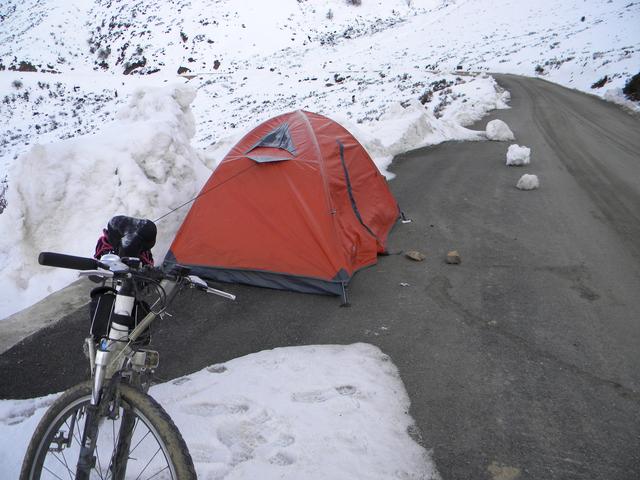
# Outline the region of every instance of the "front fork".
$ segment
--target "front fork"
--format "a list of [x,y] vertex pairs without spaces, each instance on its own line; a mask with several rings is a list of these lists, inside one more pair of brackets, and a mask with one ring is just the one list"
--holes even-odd
[[[102,397],[104,382],[112,377],[126,358],[123,351],[127,344],[129,335],[129,327],[112,320],[108,337],[101,340],[96,352],[92,339],[88,339],[89,353],[93,377],[92,391],[90,404],[87,408],[85,425],[82,438],[81,449],[77,465],[76,476],[77,480],[84,480],[89,478],[91,470],[95,465],[96,460],[95,451],[100,420],[103,416],[102,410],[106,410],[106,406],[99,403]],[[123,286],[119,284],[113,311],[113,319],[131,318],[135,301],[135,297],[127,295]],[[107,401],[118,396],[111,392],[104,397]],[[117,388],[117,382],[111,382],[111,388]],[[117,357],[118,355],[122,356],[122,362]]]
[[[114,361],[110,361],[117,355],[121,355],[123,361],[125,358],[123,350],[127,344],[129,335],[129,326],[117,322],[112,320],[108,337],[101,340],[95,353],[95,361],[93,367],[93,383],[91,405],[98,405],[104,380],[110,378],[118,369],[122,362]],[[135,301],[135,297],[127,295],[122,292],[125,287],[119,286],[114,305],[112,319],[130,319],[132,314]]]
[[[108,406],[100,402],[103,398],[109,402],[112,398],[117,403],[117,389],[119,381],[116,377],[107,385],[115,391],[109,391],[106,395],[102,394],[105,381],[110,380],[122,366],[124,361],[128,358],[124,349],[129,348],[128,343],[137,339],[157,316],[156,312],[151,312],[130,332],[128,326],[112,321],[108,337],[101,340],[96,351],[91,338],[88,343],[93,379],[91,401],[87,409],[87,416],[82,441],[80,455],[77,466],[76,478],[80,480],[88,479],[91,470],[95,465],[96,460],[95,453],[96,441],[100,418],[105,416]],[[117,448],[112,459],[112,465],[114,478],[121,478],[126,471],[126,459],[128,455],[131,429],[131,419],[125,410],[121,423]],[[131,285],[126,283],[117,287],[117,294],[113,311],[113,320],[125,317],[131,318],[135,301],[135,297],[125,293],[134,293],[130,290]],[[178,290],[175,282],[162,281],[168,304],[174,296]],[[144,355],[148,360],[153,368],[157,367],[157,351],[154,355]],[[114,406],[113,415],[117,415],[118,404]]]

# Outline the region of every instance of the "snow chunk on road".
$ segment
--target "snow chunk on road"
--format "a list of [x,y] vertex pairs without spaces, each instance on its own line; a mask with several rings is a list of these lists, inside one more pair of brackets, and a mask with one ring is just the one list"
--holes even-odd
[[506,157],[506,166],[517,166],[528,165],[530,162],[530,148],[513,144],[508,149]]
[[[280,348],[260,352],[206,368],[196,373],[151,388],[150,392],[168,412],[182,433],[194,461],[198,478],[269,479],[301,479],[310,480],[367,478],[371,480],[404,479],[435,479],[440,478],[428,452],[410,437],[408,430],[414,423],[408,412],[410,402],[397,370],[388,356],[372,345],[360,343],[346,346],[330,345]],[[48,405],[54,401],[55,395],[39,399],[23,400],[0,400],[0,469],[7,478],[17,478],[20,466],[29,438]]]
[[521,190],[531,190],[539,188],[539,178],[535,175],[529,174],[525,174],[517,181],[516,187]]
[[[9,173],[9,184],[6,209],[0,217],[0,275],[3,285],[3,294],[0,298],[0,319],[5,317],[35,302],[72,281],[77,275],[76,271],[41,267],[36,263],[39,251],[53,251],[91,257],[92,248],[106,223],[113,215],[121,214],[154,219],[193,197],[210,174],[199,154],[189,143],[195,132],[195,122],[189,104],[195,96],[195,90],[184,86],[140,89],[133,94],[129,103],[118,115],[119,120],[105,126],[100,133],[45,145],[36,144],[16,161]],[[155,256],[161,259],[188,208],[161,221],[158,226],[158,243],[154,249]]]
[[486,135],[489,140],[498,141],[511,141],[515,139],[514,135],[506,123],[498,119],[496,119],[489,122],[486,127]]

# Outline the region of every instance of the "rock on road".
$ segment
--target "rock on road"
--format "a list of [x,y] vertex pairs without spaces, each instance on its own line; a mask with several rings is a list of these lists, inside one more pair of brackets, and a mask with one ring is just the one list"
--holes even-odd
[[[364,342],[377,344],[397,365],[412,401],[411,412],[423,436],[417,439],[431,450],[443,479],[580,479],[633,480],[640,476],[640,121],[613,104],[544,81],[499,74],[496,80],[512,93],[511,109],[496,111],[473,128],[482,129],[489,119],[499,118],[507,122],[516,135],[515,143],[531,148],[531,165],[507,168],[504,157],[510,143],[492,142],[448,143],[400,155],[391,168],[398,176],[389,184],[412,224],[398,224],[390,237],[390,252],[417,250],[426,254],[424,262],[412,262],[399,253],[380,258],[377,266],[358,272],[350,286],[352,308],[340,308],[338,299],[238,286],[226,286],[240,298],[235,304],[187,291],[173,306],[174,316],[156,327],[154,341],[161,354],[160,378],[168,379],[238,356],[276,346]],[[0,355],[0,397],[27,397],[58,391],[80,380],[87,370],[80,349],[88,325],[85,310],[78,310]],[[514,187],[523,172],[539,175],[540,189],[524,192]],[[461,253],[461,265],[447,265],[444,258],[451,249]]]

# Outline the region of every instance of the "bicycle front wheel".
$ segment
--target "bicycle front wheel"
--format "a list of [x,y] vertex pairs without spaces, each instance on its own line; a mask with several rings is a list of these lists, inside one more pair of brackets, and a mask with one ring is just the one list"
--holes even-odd
[[[160,405],[150,396],[123,383],[119,389],[121,398],[111,406],[112,413],[100,419],[95,454],[96,462],[90,473],[90,479],[156,479],[187,480],[196,479],[193,463],[183,438],[172,420]],[[75,479],[80,447],[91,396],[91,384],[84,383],[73,387],[62,395],[48,410],[40,422],[27,449],[20,476],[21,480]]]

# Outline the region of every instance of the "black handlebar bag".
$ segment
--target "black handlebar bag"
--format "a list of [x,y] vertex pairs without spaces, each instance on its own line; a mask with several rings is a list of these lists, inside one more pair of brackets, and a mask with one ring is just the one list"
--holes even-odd
[[118,255],[122,257],[139,257],[143,264],[153,266],[154,262],[151,249],[155,244],[156,240],[157,230],[156,225],[150,220],[119,215],[111,218],[103,232],[102,236],[98,239],[95,250],[94,258],[99,259],[105,254],[110,253]]
[[141,219],[121,215],[112,217],[107,226],[107,235],[110,244],[114,246],[118,255],[130,257],[137,257],[141,252],[148,251],[155,245],[157,232],[156,225],[151,220],[145,219]]

